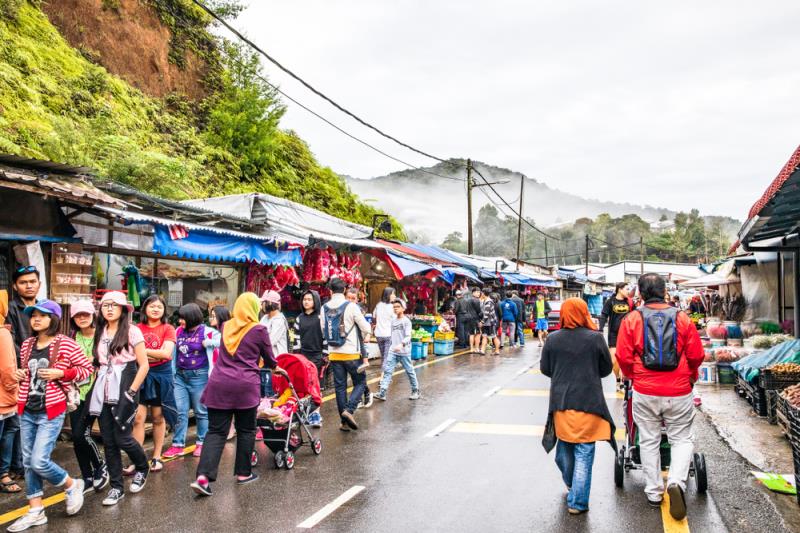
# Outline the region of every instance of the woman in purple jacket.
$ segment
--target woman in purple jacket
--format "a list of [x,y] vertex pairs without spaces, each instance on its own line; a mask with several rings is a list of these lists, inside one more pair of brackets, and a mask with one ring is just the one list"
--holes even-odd
[[241,294],[234,305],[233,316],[223,326],[219,357],[201,398],[208,411],[209,425],[197,470],[197,478],[190,486],[199,495],[208,496],[212,494],[210,483],[216,480],[219,463],[232,420],[236,428],[237,437],[234,473],[238,484],[246,484],[259,478],[252,472],[251,457],[255,442],[256,412],[260,399],[260,375],[259,362],[263,361],[264,367],[279,371],[267,329],[259,323],[260,300],[256,294],[250,292]]

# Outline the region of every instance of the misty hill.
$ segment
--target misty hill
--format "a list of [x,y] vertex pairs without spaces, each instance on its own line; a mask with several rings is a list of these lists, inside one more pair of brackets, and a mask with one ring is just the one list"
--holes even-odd
[[[466,204],[465,161],[459,158],[427,168],[430,172],[454,179],[446,179],[413,169],[393,173],[372,179],[345,178],[352,191],[362,199],[385,212],[390,213],[401,222],[408,233],[419,240],[440,243],[446,235],[454,231],[465,233],[467,208]],[[538,226],[545,228],[560,224],[568,224],[582,217],[594,218],[604,212],[615,218],[627,214],[637,214],[646,221],[656,222],[665,214],[670,220],[676,215],[674,211],[655,207],[595,200],[554,189],[534,179],[525,178],[524,217],[533,219]],[[493,186],[517,210],[519,199],[521,173],[478,162],[472,163],[491,182],[509,180],[505,184]],[[473,190],[473,216],[477,217],[479,209],[488,203],[487,194],[497,203],[499,199],[486,187]],[[482,183],[481,178],[475,175],[477,183]]]

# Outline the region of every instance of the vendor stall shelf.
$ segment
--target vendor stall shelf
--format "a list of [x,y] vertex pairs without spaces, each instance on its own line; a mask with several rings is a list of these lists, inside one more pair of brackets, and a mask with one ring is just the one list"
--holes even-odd
[[54,244],[52,248],[50,274],[51,298],[59,304],[72,304],[82,299],[91,299],[94,288],[92,278],[93,255],[84,253],[81,244],[69,244]]

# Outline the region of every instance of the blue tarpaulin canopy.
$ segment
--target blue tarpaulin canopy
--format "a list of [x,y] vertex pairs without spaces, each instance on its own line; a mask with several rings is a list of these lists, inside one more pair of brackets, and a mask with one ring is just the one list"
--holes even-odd
[[456,275],[458,275],[466,277],[480,283],[480,280],[476,274],[470,270],[464,268],[458,267],[444,267],[442,273],[442,279],[449,284],[453,284]]
[[255,262],[263,264],[293,266],[302,265],[302,257],[299,249],[291,249],[278,247],[275,243],[254,238],[235,237],[221,233],[196,229],[189,231],[187,237],[179,239],[171,239],[169,227],[159,224],[153,224],[154,232],[153,251],[162,255],[190,260],[200,260],[230,262]]
[[454,264],[473,269],[476,268],[472,264],[464,260],[464,258],[460,257],[445,249],[436,246],[411,243],[403,243],[403,245],[407,247],[444,262]]
[[405,277],[431,270],[442,271],[439,267],[410,259],[394,253],[388,252],[387,254],[393,263],[396,265],[403,277]]

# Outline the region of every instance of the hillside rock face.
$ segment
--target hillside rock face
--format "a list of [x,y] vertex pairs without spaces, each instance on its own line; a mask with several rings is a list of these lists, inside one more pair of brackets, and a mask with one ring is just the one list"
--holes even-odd
[[206,96],[204,84],[207,66],[203,60],[190,50],[185,53],[184,66],[180,67],[169,61],[171,30],[162,24],[153,8],[141,0],[50,0],[42,3],[42,9],[71,45],[113,73],[150,96],[159,97],[175,92],[184,94],[193,100],[199,100]]

